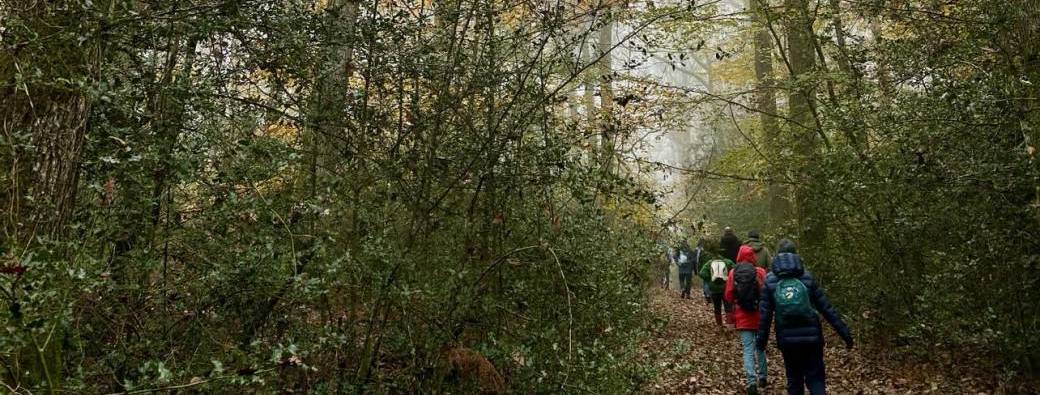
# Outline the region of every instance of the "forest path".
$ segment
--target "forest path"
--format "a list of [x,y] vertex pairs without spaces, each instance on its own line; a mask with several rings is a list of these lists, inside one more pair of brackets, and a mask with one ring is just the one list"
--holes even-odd
[[[742,394],[744,381],[741,349],[736,332],[729,325],[722,329],[716,326],[711,308],[695,288],[694,299],[681,299],[677,292],[656,287],[651,292],[651,306],[655,315],[666,322],[646,345],[645,349],[660,373],[656,381],[645,388],[643,392],[655,394]],[[860,349],[848,350],[836,339],[829,339],[825,353],[828,393],[839,394],[988,394],[994,392],[980,389],[979,380],[962,375],[952,379],[923,369],[895,367],[896,363],[883,363],[876,357],[867,358]],[[769,386],[762,394],[785,394],[786,381],[781,358],[771,339],[767,354]],[[833,334],[829,327],[825,329],[829,336]]]

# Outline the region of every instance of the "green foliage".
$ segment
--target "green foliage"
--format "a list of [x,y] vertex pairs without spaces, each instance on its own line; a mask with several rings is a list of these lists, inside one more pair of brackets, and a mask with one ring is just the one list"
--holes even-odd
[[[933,358],[938,350],[961,350],[979,368],[1035,377],[1040,361],[1036,338],[1039,295],[1035,273],[1040,255],[1036,148],[1037,136],[1037,13],[998,2],[980,0],[940,6],[917,2],[864,5],[835,2],[821,9],[816,51],[829,62],[785,89],[812,89],[816,127],[808,137],[783,119],[777,142],[756,159],[748,159],[749,144],[728,149],[713,171],[743,177],[714,187],[723,198],[704,206],[711,219],[741,228],[758,226],[761,222],[732,215],[727,207],[734,204],[759,214],[767,205],[770,180],[792,188],[786,197],[799,207],[768,234],[801,236],[808,268],[818,277],[859,334],[879,345]],[[848,25],[859,20],[874,25],[871,37],[852,30],[840,30],[844,42],[836,40],[834,16]],[[811,155],[797,154],[808,143]],[[815,224],[824,229],[806,229]]]
[[[0,265],[16,272],[0,274],[5,305],[0,340],[0,379],[14,391],[147,392],[180,386],[216,393],[289,390],[334,393],[466,392],[483,387],[490,373],[463,370],[449,355],[469,355],[489,363],[511,392],[629,392],[648,378],[636,355],[645,331],[646,257],[652,253],[646,222],[628,213],[643,211],[654,201],[635,176],[606,174],[583,149],[592,124],[564,117],[556,95],[570,88],[572,53],[552,46],[571,35],[565,22],[574,9],[453,0],[418,9],[348,1],[136,2],[114,1],[29,2],[0,11],[6,55],[0,61],[5,122],[0,159],[20,169],[2,173],[4,216]],[[40,144],[63,130],[75,131],[67,151]],[[66,200],[42,201],[22,198],[46,195],[53,184],[74,191]],[[71,169],[65,178],[30,172],[48,165]],[[69,109],[82,124],[66,123],[52,107]],[[70,207],[68,215],[48,217],[53,207]]]

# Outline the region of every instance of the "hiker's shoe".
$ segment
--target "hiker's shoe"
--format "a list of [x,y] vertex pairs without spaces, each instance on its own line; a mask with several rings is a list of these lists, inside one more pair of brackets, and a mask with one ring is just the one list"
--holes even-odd
[[758,381],[758,388],[760,388],[764,390],[768,388],[768,383],[767,378],[760,378]]
[[759,393],[757,387],[754,385],[750,385],[752,386],[747,387],[747,394],[750,395],[758,395]]

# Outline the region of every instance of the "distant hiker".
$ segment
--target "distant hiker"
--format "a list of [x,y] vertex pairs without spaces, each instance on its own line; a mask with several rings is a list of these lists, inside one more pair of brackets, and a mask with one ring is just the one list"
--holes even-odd
[[760,322],[760,314],[759,309],[760,293],[765,281],[766,273],[763,268],[756,266],[757,257],[751,246],[741,246],[738,253],[736,266],[730,272],[725,285],[724,299],[735,306],[732,312],[743,350],[743,363],[747,379],[746,386],[748,394],[757,394],[759,389],[764,389],[767,385],[767,371],[765,351],[756,349],[756,338]]
[[800,258],[795,252],[795,244],[789,240],[785,239],[780,242],[770,273],[766,276],[765,287],[762,292],[760,311],[761,317],[756,347],[760,350],[765,350],[768,341],[771,321],[775,318],[777,345],[784,360],[788,394],[804,394],[807,386],[811,395],[825,394],[825,369],[823,356],[824,338],[818,313],[831,325],[849,348],[853,347],[853,340],[849,329],[825,296],[822,290],[809,272],[805,271]]
[[679,250],[679,256],[676,262],[679,274],[679,284],[682,298],[689,298],[692,283],[692,279],[695,263],[695,256],[696,252],[691,249],[687,241],[683,240],[680,245]]
[[729,316],[731,309],[730,305],[723,301],[724,297],[725,285],[730,270],[734,265],[732,261],[723,257],[717,256],[703,265],[699,273],[699,277],[708,284],[711,301],[713,306],[716,324],[721,327],[723,323],[722,316],[722,311],[724,307],[728,324],[730,320]]
[[761,242],[759,233],[753,230],[748,232],[748,240],[744,243],[752,248],[756,256],[758,266],[768,270],[770,268],[772,260],[772,255],[769,249]]
[[[705,241],[703,238],[699,238],[697,242],[697,246],[694,252],[694,273],[698,273],[698,277],[705,264],[709,261],[710,253],[707,252],[705,246]],[[708,286],[708,282],[701,280],[702,288],[702,293],[706,303],[711,304],[710,292]]]
[[724,233],[720,240],[720,246],[722,250],[723,257],[731,261],[735,261],[741,244],[741,240],[734,233],[733,229],[728,226],[724,228]]
[[673,259],[672,248],[662,245],[661,248],[663,250],[662,255],[663,255],[659,260],[658,271],[662,277],[657,281],[662,288],[667,289],[670,281],[670,271]]

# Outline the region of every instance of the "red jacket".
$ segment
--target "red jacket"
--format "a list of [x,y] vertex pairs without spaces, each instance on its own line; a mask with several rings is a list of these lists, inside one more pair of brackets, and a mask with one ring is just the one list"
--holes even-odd
[[[760,319],[760,314],[758,310],[750,311],[744,311],[741,307],[734,305],[733,314],[735,325],[737,330],[758,330]],[[750,264],[754,265],[756,262],[756,256],[752,248],[748,246],[741,246],[737,258],[737,264]],[[735,270],[730,270],[725,286],[724,295],[724,300],[730,303],[736,304],[736,298],[733,274]],[[766,273],[764,269],[756,266],[756,271],[759,287],[760,289],[765,281]]]

